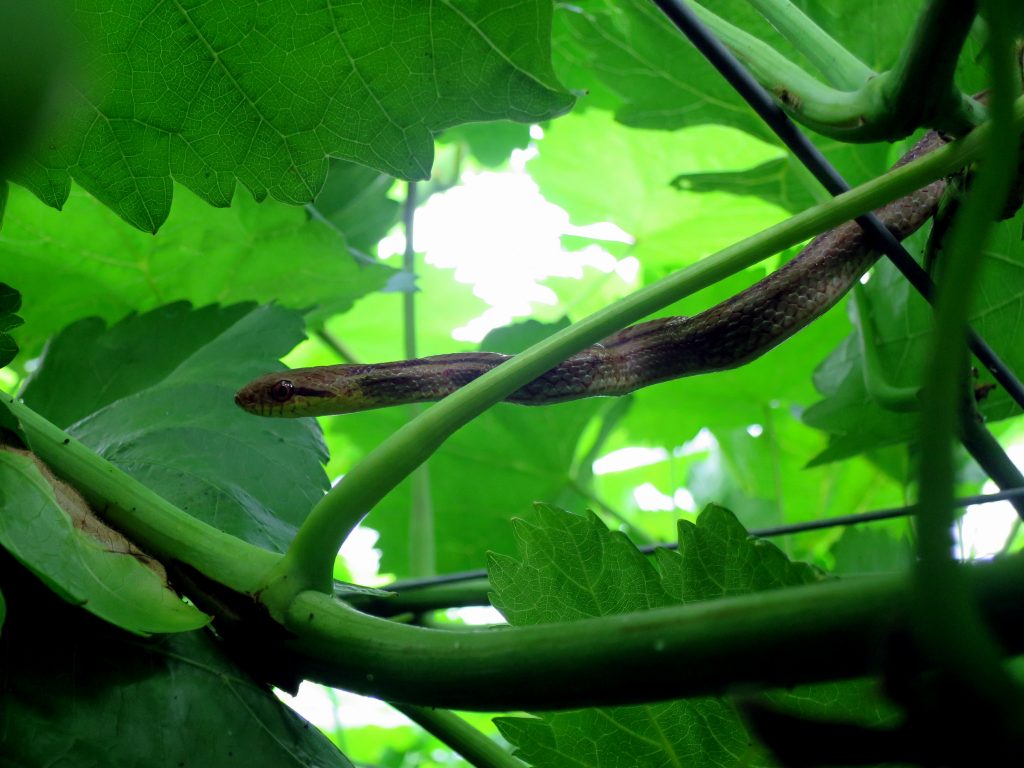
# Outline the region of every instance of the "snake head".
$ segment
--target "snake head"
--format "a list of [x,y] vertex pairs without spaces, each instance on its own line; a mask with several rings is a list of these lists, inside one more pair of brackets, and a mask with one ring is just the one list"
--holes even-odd
[[[263,375],[246,385],[235,394],[235,404],[248,412],[260,416],[293,418],[324,415],[363,409],[367,406],[358,407],[357,389],[343,379],[339,385],[337,375],[329,376],[321,369],[297,369]],[[345,408],[345,402],[352,402],[351,407]]]
[[264,375],[249,383],[235,394],[235,404],[254,415],[277,417],[298,417],[318,414],[317,406],[333,396],[332,392],[319,388],[307,386],[291,371]]

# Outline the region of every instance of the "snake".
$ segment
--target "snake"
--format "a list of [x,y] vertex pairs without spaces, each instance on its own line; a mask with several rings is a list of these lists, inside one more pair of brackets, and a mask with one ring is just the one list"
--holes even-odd
[[[505,401],[526,405],[545,405],[596,396],[623,396],[640,388],[683,377],[735,368],[761,356],[831,309],[880,256],[858,223],[849,221],[818,236],[787,263],[747,289],[696,315],[657,318],[629,326],[578,352],[510,394]],[[371,364],[344,364],[295,369],[261,375],[236,393],[235,403],[248,412],[263,416],[294,417],[342,414],[390,406],[440,400],[511,358],[508,354],[471,351]],[[934,215],[948,182],[943,178],[873,211],[899,241],[911,235]],[[911,162],[945,144],[948,139],[930,130],[893,167]]]

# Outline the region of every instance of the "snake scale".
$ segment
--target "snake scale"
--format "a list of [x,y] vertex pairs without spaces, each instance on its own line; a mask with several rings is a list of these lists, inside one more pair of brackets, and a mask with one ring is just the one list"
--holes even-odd
[[[593,396],[620,396],[646,386],[681,377],[736,367],[761,356],[831,308],[878,257],[858,224],[850,221],[815,238],[790,262],[747,289],[695,316],[660,318],[630,326],[581,351],[512,393],[506,401],[529,405],[542,405]],[[401,404],[439,400],[509,359],[507,355],[485,352],[465,352],[375,364],[349,364],[298,369],[264,375],[245,386],[234,398],[245,411],[264,416],[296,417],[346,413]],[[900,241],[910,235],[934,214],[947,182],[940,180],[874,211],[880,220]],[[897,167],[925,155],[946,142],[939,134],[930,131],[896,163]]]

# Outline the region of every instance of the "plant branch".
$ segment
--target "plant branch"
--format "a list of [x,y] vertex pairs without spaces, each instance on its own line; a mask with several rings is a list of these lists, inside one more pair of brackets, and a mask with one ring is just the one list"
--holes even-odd
[[511,756],[508,752],[487,736],[450,711],[412,705],[392,704],[393,707],[459,753],[468,762],[477,768],[524,768],[524,763]]
[[[676,25],[689,13],[713,31],[733,54],[746,65],[759,84],[772,94],[794,119],[817,132],[847,141],[868,142],[903,138],[922,125],[933,125],[952,135],[963,135],[984,120],[984,109],[953,86],[953,70],[977,9],[975,1],[933,0],[920,19],[914,33],[912,45],[906,49],[894,68],[877,76],[784,0],[759,0],[758,7],[812,60],[826,62],[826,71],[844,81],[845,90],[826,86],[762,41],[732,25],[692,0],[653,0]],[[832,56],[840,56],[841,62],[829,63]]]
[[991,96],[992,136],[973,187],[954,218],[949,236],[945,269],[936,304],[935,321],[922,399],[919,532],[919,562],[915,572],[915,627],[918,640],[944,672],[951,674],[977,704],[1019,717],[1024,701],[1018,688],[1002,667],[1002,652],[989,632],[963,572],[952,559],[953,493],[954,474],[952,446],[962,427],[968,363],[966,343],[967,315],[995,214],[1003,210],[1016,175],[1019,141],[1012,124],[1012,101],[1018,90],[1008,4],[1002,0],[986,2],[990,17]]
[[[990,132],[984,125],[972,134],[838,197],[814,207],[639,290],[624,299],[551,336],[455,392],[388,437],[347,474],[312,510],[272,578],[285,577],[281,593],[272,597],[284,606],[289,596],[310,588],[329,593],[332,584],[330,566],[341,543],[362,517],[464,424],[553,366],[587,346],[665,306],[859,214],[916,190],[978,158]],[[1016,131],[1024,127],[1024,100],[1019,100],[1015,112]]]
[[839,43],[788,0],[750,0],[750,5],[754,6],[788,41],[802,53],[807,56],[832,85],[843,90],[854,90],[861,87],[877,74]]
[[165,562],[179,561],[189,565],[216,581],[242,593],[253,592],[266,574],[280,559],[279,555],[249,544],[191,516],[175,506],[9,395],[2,395],[2,403],[19,422],[33,452],[58,475],[72,485],[94,505],[103,517],[149,554]]
[[888,116],[889,131],[894,135],[906,135],[921,125],[932,125],[953,135],[961,135],[984,119],[984,110],[973,100],[960,93],[954,83],[954,73],[960,52],[966,40],[977,12],[977,0],[931,0],[923,11],[913,32],[909,45],[905,47],[895,67],[874,81],[880,101],[878,107],[879,117]]
[[[295,661],[295,672],[305,678],[392,701],[474,710],[555,709],[635,703],[682,697],[725,694],[738,688],[787,686],[874,674],[886,663],[888,642],[907,642],[911,628],[911,576],[902,574],[823,583],[617,615],[541,625],[449,631],[403,625],[363,614],[323,593],[309,591],[298,595],[288,608],[285,625],[294,634],[284,638],[282,651]],[[1016,556],[995,562],[961,567],[1008,651],[1024,651],[1024,634],[1018,631],[1024,603],[1024,557]]]

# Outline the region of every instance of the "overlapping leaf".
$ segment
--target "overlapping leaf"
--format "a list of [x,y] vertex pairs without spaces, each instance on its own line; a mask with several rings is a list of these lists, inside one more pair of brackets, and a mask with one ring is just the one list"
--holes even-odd
[[18,766],[56,764],[110,766],[145,765],[221,768],[225,765],[351,768],[351,764],[326,737],[280,702],[267,687],[250,677],[209,634],[193,631],[146,642],[105,625],[77,608],[64,604],[0,552],[0,578],[9,602],[9,621],[0,640],[6,670],[0,688],[0,720],[7,725],[0,734],[0,762]]
[[235,407],[232,394],[252,377],[280,367],[277,359],[302,338],[300,314],[271,306],[239,305],[193,309],[179,302],[109,327],[95,319],[72,324],[51,342],[38,372],[23,393],[26,403],[128,473],[191,514],[253,543],[279,552],[289,543],[299,523],[325,489],[328,482],[321,463],[326,457],[315,421],[259,419]]
[[504,119],[533,122],[559,115],[572,105],[572,97],[560,89],[550,68],[548,38],[552,5],[544,0],[421,4],[387,0],[357,3],[333,1],[299,11],[288,0],[166,3],[122,1],[97,9],[78,5],[71,15],[85,46],[80,57],[91,64],[83,96],[67,108],[57,132],[19,179],[49,204],[60,207],[67,197],[72,177],[137,228],[155,233],[169,213],[173,178],[213,205],[230,205],[238,181],[261,199],[267,194],[289,203],[311,203],[324,181],[328,156],[354,161],[399,177],[428,178],[433,154],[433,134],[457,123]]
[[23,323],[22,318],[16,314],[21,306],[21,294],[10,286],[4,283],[0,283],[0,368],[6,366],[18,353],[18,345],[10,335],[10,331]]
[[163,568],[149,560],[144,553],[96,518],[80,496],[34,462],[29,454],[11,450],[0,450],[0,484],[4,489],[3,512],[0,516],[0,545],[67,600],[103,619],[134,633],[180,632],[199,628],[207,623],[208,618],[170,589]]
[[[615,614],[815,582],[821,578],[812,567],[789,561],[774,545],[750,538],[729,511],[712,505],[703,512],[696,525],[683,521],[679,525],[679,551],[658,550],[653,564],[620,533],[610,532],[593,516],[581,517],[550,508],[539,509],[537,524],[518,522],[519,559],[492,554],[489,565],[494,603],[512,624],[523,625]],[[751,741],[730,703],[723,699],[700,698],[655,704],[547,713],[528,718],[497,718],[502,733],[518,748],[517,755],[536,766],[586,765],[591,766],[768,766],[769,761]],[[839,712],[858,720],[877,720],[880,712],[863,684],[806,687],[777,697],[778,703],[818,714]]]
[[[27,325],[16,334],[27,355],[38,355],[45,340],[70,322],[95,315],[112,323],[132,311],[146,311],[173,300],[187,300],[198,306],[214,302],[269,301],[300,309],[318,306],[325,312],[343,312],[358,298],[385,285],[393,270],[357,259],[347,251],[344,233],[309,218],[305,212],[270,200],[259,205],[246,195],[240,195],[229,210],[212,209],[186,190],[179,189],[168,224],[155,237],[129,229],[94,198],[77,189],[63,212],[48,209],[22,190],[14,189],[0,243],[1,276],[22,292]],[[374,198],[362,211],[367,220],[390,206],[390,201]]]

